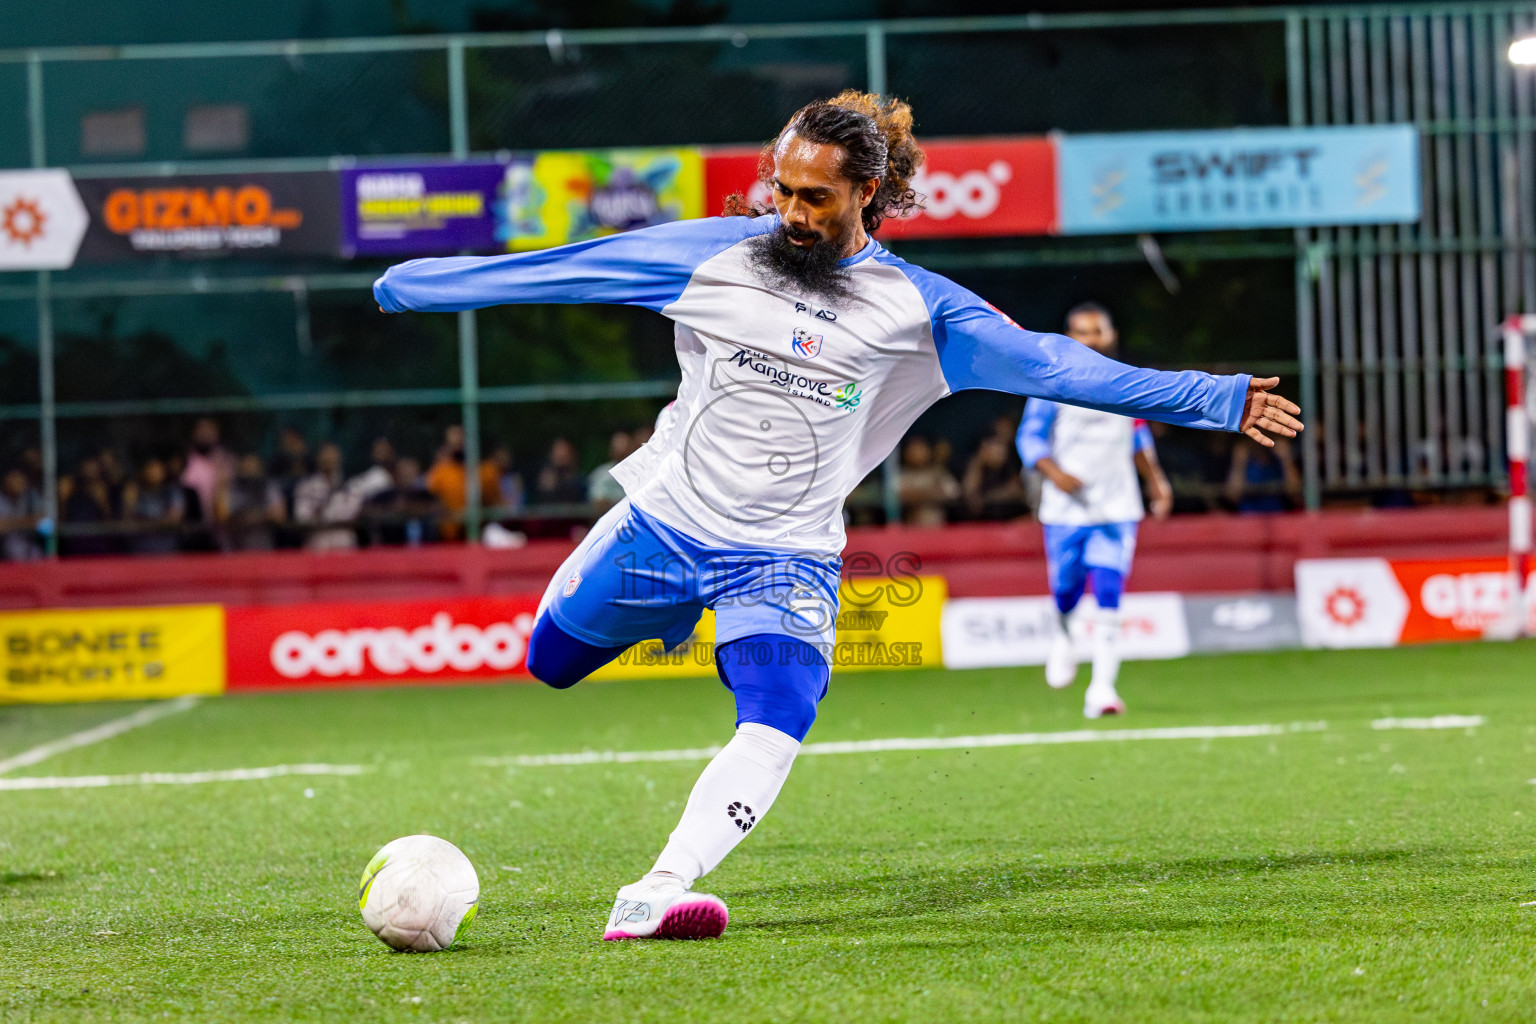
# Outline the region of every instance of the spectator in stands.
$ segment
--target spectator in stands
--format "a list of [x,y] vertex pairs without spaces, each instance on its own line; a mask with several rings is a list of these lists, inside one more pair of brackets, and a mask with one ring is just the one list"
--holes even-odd
[[[464,535],[462,517],[467,505],[467,476],[465,468],[465,434],[462,425],[451,425],[445,431],[445,440],[426,478],[426,488],[454,518],[442,524],[442,535],[445,540],[460,540]],[[479,470],[481,505],[485,505],[489,495],[493,501],[499,490],[499,473],[495,464],[489,460],[482,460]]]
[[120,515],[126,510],[123,500],[125,487],[131,482],[117,451],[109,445],[103,447],[98,451],[97,458],[101,468],[103,480],[106,486],[110,504],[115,514]]
[[623,500],[625,493],[622,487],[612,475],[612,468],[629,455],[633,449],[631,435],[624,431],[614,431],[610,438],[609,458],[589,473],[587,479],[587,500],[605,510]]
[[1230,467],[1224,492],[1226,499],[1240,512],[1263,513],[1282,511],[1299,506],[1301,499],[1301,477],[1294,458],[1292,446],[1288,439],[1276,437],[1273,449],[1242,443],[1233,445]]
[[372,496],[392,487],[394,483],[393,473],[397,455],[391,442],[385,437],[378,437],[373,441],[370,452],[371,464],[367,469],[348,480],[347,487],[358,502],[359,507]]
[[902,467],[898,476],[898,495],[902,508],[903,521],[909,525],[920,527],[937,527],[946,524],[948,507],[959,498],[961,491],[959,483],[944,465],[936,460],[934,446],[924,437],[915,435],[907,439],[902,451]]
[[420,463],[415,459],[405,455],[396,461],[394,478],[390,487],[371,496],[364,505],[359,517],[359,531],[365,544],[417,546],[423,542],[438,539],[440,528],[439,520],[443,510],[441,503],[423,484]]
[[242,456],[238,461],[235,477],[226,488],[221,517],[224,523],[228,549],[239,551],[271,551],[276,545],[276,528],[287,520],[287,507],[279,483],[268,476],[262,458],[253,453]]
[[[313,470],[308,444],[302,433],[294,427],[286,426],[279,431],[277,450],[269,462],[268,475],[278,486],[285,505],[286,519],[291,521],[295,515],[294,497],[298,484],[310,475]],[[276,546],[280,548],[295,548],[303,546],[306,537],[302,530],[280,527],[274,531]]]
[[215,497],[234,476],[234,458],[220,443],[220,434],[217,422],[211,418],[203,417],[194,424],[185,466],[181,475],[181,483],[197,493],[205,522],[211,523],[216,521]]
[[314,472],[299,483],[295,491],[295,521],[306,526],[335,524],[333,529],[310,529],[305,547],[315,551],[350,550],[356,547],[356,537],[351,525],[358,513],[360,504],[348,490],[343,470],[341,449],[336,443],[328,442],[321,445],[317,452]]
[[500,507],[515,513],[523,508],[525,501],[525,489],[521,474],[517,471],[512,450],[507,444],[501,444],[496,447],[489,460],[496,469],[499,481],[498,494]]
[[169,477],[165,463],[160,458],[150,457],[142,464],[137,478],[124,484],[122,500],[124,522],[132,525],[127,535],[127,549],[134,554],[174,554],[180,547],[179,530],[185,514],[184,489]]
[[31,487],[41,494],[43,487],[44,474],[41,450],[35,446],[31,446],[23,450],[18,465],[25,475]]
[[44,552],[35,530],[44,513],[42,495],[29,481],[25,470],[20,467],[12,467],[0,479],[0,558],[10,561],[28,561],[41,558]]
[[551,444],[548,455],[536,477],[535,500],[541,504],[580,504],[587,500],[586,482],[579,472],[575,447],[566,437],[556,437]]
[[983,438],[967,465],[961,487],[967,514],[976,519],[1008,519],[1023,515],[1027,512],[1022,474],[1022,465],[1011,442],[992,433]]
[[74,473],[60,481],[60,518],[65,527],[84,527],[83,531],[71,535],[66,531],[62,533],[60,543],[61,553],[72,556],[93,556],[113,553],[117,546],[114,538],[105,527],[117,518],[99,460],[93,456],[82,460]]

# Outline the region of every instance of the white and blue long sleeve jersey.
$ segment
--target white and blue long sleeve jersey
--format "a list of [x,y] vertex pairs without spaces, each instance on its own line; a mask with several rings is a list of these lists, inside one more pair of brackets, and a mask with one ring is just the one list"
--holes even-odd
[[991,389],[1194,427],[1237,430],[1243,411],[1249,377],[1143,370],[1105,358],[1065,336],[1025,331],[972,292],[890,254],[875,241],[842,262],[849,274],[848,298],[829,302],[764,282],[750,264],[747,240],[779,227],[776,215],[681,221],[542,251],[499,256],[416,259],[391,268],[373,286],[377,302],[385,311],[456,311],[509,303],[613,303],[643,306],[673,319],[682,377],[673,424],[612,470],[634,504],[648,514],[706,544],[728,549],[757,549],[837,555],[845,543],[841,505],[849,492],[888,455],[923,409],[956,390]]
[[1075,526],[1137,522],[1145,518],[1134,455],[1155,446],[1147,424],[1093,409],[1070,406],[1040,398],[1030,398],[1017,434],[1017,449],[1026,468],[1033,468],[1044,458],[1051,457],[1063,471],[1083,482],[1081,489],[1068,495],[1047,478],[1042,483],[1038,517],[1042,524]]

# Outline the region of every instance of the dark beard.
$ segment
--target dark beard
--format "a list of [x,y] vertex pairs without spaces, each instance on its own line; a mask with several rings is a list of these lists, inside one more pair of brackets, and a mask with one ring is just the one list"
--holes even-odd
[[830,299],[846,298],[850,292],[851,274],[838,264],[843,255],[838,242],[818,239],[807,249],[793,243],[786,228],[782,224],[774,230],[752,238],[748,244],[748,263],[758,275],[772,285],[788,290],[796,290]]

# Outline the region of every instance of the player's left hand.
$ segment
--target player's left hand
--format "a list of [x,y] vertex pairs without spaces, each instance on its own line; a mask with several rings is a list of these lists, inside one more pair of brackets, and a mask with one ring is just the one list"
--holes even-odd
[[1239,430],[1265,447],[1273,447],[1275,442],[1266,432],[1293,439],[1305,427],[1298,417],[1301,410],[1295,404],[1279,395],[1268,393],[1281,382],[1279,377],[1252,378],[1249,385],[1245,412]]

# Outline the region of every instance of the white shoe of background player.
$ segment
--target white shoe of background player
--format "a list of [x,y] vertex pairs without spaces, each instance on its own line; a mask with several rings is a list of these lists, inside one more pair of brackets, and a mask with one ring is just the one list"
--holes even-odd
[[1064,629],[1058,624],[1053,631],[1051,643],[1045,664],[1045,675],[1048,685],[1055,689],[1062,689],[1075,683],[1078,667],[1071,639]]
[[1095,685],[1091,683],[1085,695],[1084,716],[1088,719],[1097,719],[1105,715],[1122,715],[1126,713],[1126,705],[1117,693],[1113,685]]
[[688,891],[679,880],[647,878],[619,889],[603,936],[604,940],[653,938],[660,939],[698,939],[719,937],[726,930],[728,915],[725,903],[716,896]]

